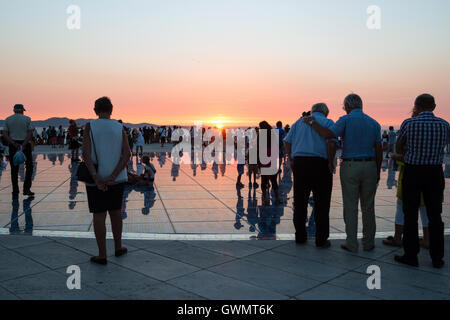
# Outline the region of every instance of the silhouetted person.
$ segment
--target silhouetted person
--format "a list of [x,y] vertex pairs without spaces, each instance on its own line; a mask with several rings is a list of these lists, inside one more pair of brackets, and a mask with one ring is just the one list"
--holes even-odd
[[109,98],[104,97],[96,100],[94,110],[99,118],[86,124],[83,142],[83,158],[95,183],[94,185],[86,184],[88,203],[89,209],[93,216],[94,231],[99,249],[99,255],[91,258],[92,262],[100,264],[107,264],[106,239],[106,228],[105,221],[107,212],[109,212],[114,240],[115,246],[115,256],[118,257],[128,252],[126,248],[122,247],[122,202],[127,175],[126,166],[131,156],[127,135],[120,123],[111,119],[111,115],[113,106]]
[[18,176],[19,166],[15,166],[13,162],[14,155],[20,150],[23,152],[26,157],[25,168],[26,166],[26,172],[23,187],[23,194],[27,196],[34,196],[34,194],[31,190],[33,170],[32,148],[30,143],[33,137],[33,133],[34,129],[31,123],[31,119],[23,114],[25,110],[23,104],[16,104],[14,107],[14,114],[5,120],[4,131],[4,137],[9,145],[9,156],[11,167],[11,178],[13,189],[12,193],[13,198],[17,198],[19,193],[18,180]]

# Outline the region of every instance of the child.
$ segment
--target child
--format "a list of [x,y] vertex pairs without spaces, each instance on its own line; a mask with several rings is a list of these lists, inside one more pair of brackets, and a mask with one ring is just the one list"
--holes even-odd
[[[389,236],[387,239],[383,240],[383,244],[390,246],[401,247],[402,245],[402,238],[404,226],[404,217],[402,197],[402,180],[404,169],[404,163],[398,160],[397,163],[400,167],[399,178],[398,176],[397,202],[397,206],[395,220],[395,233],[393,237]],[[424,202],[423,194],[421,194],[420,206],[419,210],[423,228],[423,238],[421,241],[421,245],[425,248],[429,248],[429,237],[428,220],[427,213]],[[390,159],[400,159],[404,157],[396,154],[392,154]]]
[[153,184],[155,176],[156,170],[152,163],[151,164],[150,159],[147,155],[142,158],[142,161],[144,165],[144,172],[141,174],[136,174],[132,172],[131,171],[129,167],[128,170],[128,183],[134,185],[138,184],[141,185],[148,185]]

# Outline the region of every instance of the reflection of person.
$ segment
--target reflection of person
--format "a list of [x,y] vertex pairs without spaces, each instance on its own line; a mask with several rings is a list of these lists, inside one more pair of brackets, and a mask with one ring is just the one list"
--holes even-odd
[[69,199],[71,200],[69,203],[69,209],[72,210],[75,208],[77,202],[75,201],[74,201],[78,192],[78,186],[77,171],[79,166],[79,162],[72,162],[69,166],[69,170],[71,174],[70,182]]
[[418,231],[418,214],[420,203],[420,196],[422,192],[429,222],[430,242],[430,251],[433,267],[442,268],[444,264],[444,225],[442,221],[442,205],[445,182],[443,171],[444,149],[450,138],[450,128],[448,122],[435,116],[433,112],[436,107],[434,97],[428,94],[423,94],[416,98],[415,106],[418,116],[405,120],[402,125],[398,135],[397,150],[405,150],[404,160],[405,166],[402,182],[403,209],[405,215],[403,240],[404,256],[395,256],[395,261],[412,266],[418,266],[418,254],[420,249]]
[[14,165],[13,160],[15,154],[20,150],[24,153],[26,160],[25,164],[26,170],[25,180],[23,186],[23,195],[32,196],[35,194],[31,191],[33,168],[31,144],[30,143],[33,137],[33,131],[34,129],[31,123],[31,119],[23,114],[25,110],[23,105],[19,104],[14,106],[14,114],[5,120],[4,135],[5,140],[9,143],[9,156],[11,168],[11,178],[13,189],[12,193],[14,197],[18,197],[19,192],[18,181],[18,174],[19,166]]
[[[25,226],[24,233],[31,234],[33,230],[33,224],[31,204],[35,197],[28,197],[23,199],[23,208],[25,219]],[[15,198],[12,203],[12,211],[9,230],[11,234],[16,234],[20,232],[18,217],[19,209],[19,199]]]
[[104,97],[96,100],[94,110],[99,118],[89,122],[85,127],[83,142],[83,158],[90,173],[95,182],[94,185],[86,184],[89,211],[93,214],[94,219],[93,224],[96,238],[99,249],[99,255],[91,258],[91,262],[99,264],[107,264],[106,239],[106,229],[105,220],[108,212],[110,216],[115,248],[115,254],[117,257],[127,253],[127,249],[122,246],[122,220],[121,209],[125,183],[127,179],[126,165],[132,155],[128,143],[128,137],[120,123],[111,119],[111,114],[114,107],[108,97]]

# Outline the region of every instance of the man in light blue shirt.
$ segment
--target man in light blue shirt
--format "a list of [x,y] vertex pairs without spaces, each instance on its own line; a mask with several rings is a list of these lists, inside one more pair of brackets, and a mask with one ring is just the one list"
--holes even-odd
[[[326,248],[330,246],[329,235],[329,216],[332,188],[332,173],[334,170],[333,165],[336,149],[328,148],[327,140],[323,138],[312,128],[300,119],[292,127],[284,141],[285,141],[288,157],[294,172],[294,200],[295,204],[293,220],[296,231],[296,243],[302,244],[307,241],[306,223],[308,202],[310,194],[312,191],[315,203],[316,240],[316,246],[322,248]],[[335,123],[327,118],[329,111],[325,103],[319,103],[312,106],[312,114],[318,123],[326,128],[332,127]]]
[[357,231],[358,217],[358,205],[360,200],[361,204],[363,227],[363,236],[362,243],[365,251],[372,251],[375,246],[374,242],[376,230],[375,215],[375,196],[380,173],[382,159],[381,132],[381,127],[375,120],[363,113],[362,109],[363,105],[362,99],[357,94],[349,94],[344,101],[344,109],[348,114],[340,118],[336,124],[330,128],[323,127],[313,116],[303,121],[309,124],[324,138],[329,139],[339,137],[343,139],[342,163],[340,171],[344,208],[344,220],[346,225],[347,241],[340,246],[344,249],[354,252],[358,251]]

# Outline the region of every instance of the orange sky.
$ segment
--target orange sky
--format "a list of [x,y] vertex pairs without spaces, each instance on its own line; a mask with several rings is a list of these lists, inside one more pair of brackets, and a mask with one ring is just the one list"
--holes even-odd
[[360,94],[365,102],[364,111],[384,125],[399,125],[409,114],[416,96],[425,92],[433,94],[438,104],[437,115],[450,120],[450,44],[450,22],[446,14],[450,9],[450,1],[434,0],[427,2],[413,0],[408,2],[408,11],[398,2],[384,2],[381,6],[383,22],[381,30],[369,30],[366,26],[368,2],[349,0],[339,4],[335,1],[324,0],[319,4],[314,1],[285,0],[282,4],[274,0],[161,1],[79,0],[82,20],[81,30],[66,29],[66,1],[18,0],[0,3],[0,12],[8,13],[0,20],[0,35],[2,39],[2,58],[0,62],[0,120],[10,116],[14,103],[23,103],[33,120],[42,120],[50,117],[93,118],[93,102],[100,96],[110,96],[115,107],[113,117],[127,122],[188,125],[200,120],[207,124],[223,121],[225,125],[254,125],[263,119],[273,124],[278,120],[291,124],[315,103],[326,102],[331,110],[330,118],[335,120],[343,114],[342,102],[346,94],[353,92]]

